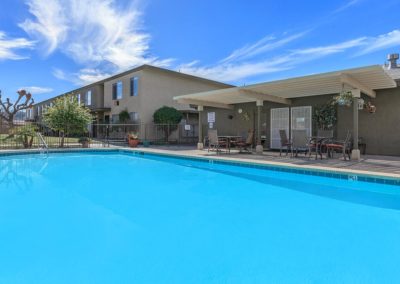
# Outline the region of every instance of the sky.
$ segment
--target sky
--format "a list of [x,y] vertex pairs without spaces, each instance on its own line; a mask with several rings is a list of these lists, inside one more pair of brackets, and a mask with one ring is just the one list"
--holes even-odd
[[17,89],[29,90],[37,102],[143,64],[150,64],[236,85],[241,85],[375,64],[384,64],[387,54],[400,52],[400,23],[398,19],[400,0],[339,0],[323,1],[215,0],[68,0],[0,0],[0,88],[4,97],[15,98]]

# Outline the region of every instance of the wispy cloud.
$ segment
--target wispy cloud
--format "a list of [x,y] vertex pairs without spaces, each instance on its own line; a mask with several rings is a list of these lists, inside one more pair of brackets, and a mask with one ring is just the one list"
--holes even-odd
[[374,52],[380,50],[389,48],[397,46],[400,46],[400,30],[394,30],[390,32],[376,37],[372,37],[366,38],[366,46],[356,55],[362,55]]
[[286,37],[277,39],[275,36],[269,36],[265,37],[253,44],[247,45],[234,51],[227,57],[220,61],[223,63],[226,62],[238,61],[254,57],[254,56],[262,54],[276,49],[286,45],[291,42],[304,36],[308,32],[302,32],[296,34],[290,35]]
[[109,73],[103,71],[99,69],[95,69],[87,68],[82,69],[77,72],[66,72],[58,68],[54,68],[53,71],[53,76],[57,78],[58,79],[70,82],[76,85],[86,85],[103,79],[112,75],[113,74]]
[[339,13],[357,4],[363,0],[346,0],[346,2],[341,6],[332,12],[335,13],[333,14]]
[[[253,51],[259,48],[247,48],[247,52],[243,52],[246,48],[239,49],[228,56],[229,60],[223,59],[217,64],[209,66],[201,66],[199,61],[195,61],[188,64],[182,64],[179,68],[182,72],[228,82],[232,82],[253,76],[278,72],[291,69],[302,63],[307,62],[330,55],[344,52],[351,49],[366,45],[365,37],[359,38],[330,45],[291,50],[287,50],[278,56],[259,58],[259,53]],[[280,44],[276,46],[281,48],[285,44]],[[261,46],[257,43],[249,46]],[[275,42],[282,42],[281,39]],[[248,59],[248,61],[243,61],[243,59]]]
[[22,87],[18,89],[22,90],[26,90],[28,92],[32,93],[33,95],[38,94],[44,94],[53,92],[53,90],[52,88],[44,87],[33,86],[29,86],[27,87]]
[[[19,25],[31,36],[44,44],[46,55],[59,50],[71,58],[83,67],[82,73],[87,73],[87,69],[99,69],[103,72],[111,71],[115,72],[125,70],[131,67],[146,63],[161,66],[170,66],[171,59],[159,60],[156,56],[152,56],[149,51],[150,34],[143,32],[141,21],[141,14],[137,6],[131,0],[124,7],[115,0],[51,0],[26,0],[31,16]],[[85,74],[83,79],[89,78]]]
[[26,56],[21,55],[17,53],[16,54],[16,50],[26,49],[30,49],[34,47],[34,42],[26,39],[24,38],[8,38],[4,32],[0,31],[0,60],[19,60],[29,58]]

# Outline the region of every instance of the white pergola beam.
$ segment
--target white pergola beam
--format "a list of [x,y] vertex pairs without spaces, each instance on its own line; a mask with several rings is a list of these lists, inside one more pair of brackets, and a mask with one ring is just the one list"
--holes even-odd
[[234,108],[232,105],[219,103],[206,101],[200,100],[192,99],[180,98],[182,99],[177,99],[177,102],[181,104],[190,104],[199,106],[203,106],[219,108],[224,109],[232,109]]
[[367,87],[357,80],[351,76],[347,74],[343,73],[342,75],[341,73],[341,82],[353,88],[358,89],[363,93],[373,98],[377,97],[376,96],[376,92],[368,87]]
[[267,94],[261,93],[255,91],[243,89],[240,89],[239,91],[240,95],[246,97],[251,98],[255,100],[266,101],[278,103],[282,104],[289,105],[291,104],[291,100],[289,99],[279,97]]

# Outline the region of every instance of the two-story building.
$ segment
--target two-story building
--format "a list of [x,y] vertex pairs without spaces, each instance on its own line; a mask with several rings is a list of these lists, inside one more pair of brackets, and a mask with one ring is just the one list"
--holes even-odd
[[164,105],[174,107],[181,111],[184,115],[185,119],[195,123],[197,122],[197,115],[193,115],[194,109],[187,105],[178,104],[172,97],[195,92],[200,92],[233,87],[230,85],[166,69],[148,65],[143,65],[138,67],[68,92],[56,97],[37,103],[28,115],[28,119],[33,119],[40,121],[44,110],[52,104],[54,100],[61,96],[70,95],[75,95],[78,101],[88,107],[92,112],[95,118],[95,122],[101,124],[115,124],[119,122],[119,113],[126,110],[130,116],[130,123],[134,123],[149,124],[153,122],[153,115],[156,110]]

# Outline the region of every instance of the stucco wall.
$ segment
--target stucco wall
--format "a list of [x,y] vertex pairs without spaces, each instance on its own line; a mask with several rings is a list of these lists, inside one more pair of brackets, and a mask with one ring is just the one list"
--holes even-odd
[[[123,110],[128,110],[128,112],[138,112],[141,123],[153,123],[153,113],[159,108],[165,105],[174,107],[181,110],[195,110],[186,105],[182,105],[173,100],[174,96],[219,89],[223,87],[219,84],[204,80],[177,76],[172,73],[165,72],[152,69],[143,69],[143,70],[125,75],[125,76],[105,82],[104,87],[104,98],[105,107],[111,107],[111,115],[118,114]],[[123,97],[120,101],[120,106],[115,106],[112,99],[112,85],[119,81],[123,81]],[[139,77],[138,86],[138,97],[130,97],[130,79],[134,76]]]
[[[128,112],[136,112],[140,113],[144,98],[143,75],[142,71],[136,71],[114,79],[104,83],[104,107],[112,109],[110,115],[118,114],[124,110],[128,110]],[[123,91],[122,99],[118,99],[120,105],[116,106],[112,98],[112,85],[120,81],[123,83],[122,93]],[[138,96],[130,96],[130,81],[132,77],[138,77]]]
[[[365,111],[359,111],[359,135],[364,140],[367,145],[367,154],[392,155],[400,155],[400,88],[398,88],[382,90],[378,90],[376,98],[372,99],[363,96],[364,99],[372,102],[377,108],[376,113],[372,114]],[[338,137],[344,138],[347,129],[351,130],[353,126],[352,119],[352,108],[340,107],[338,109],[338,123],[337,127],[338,131]]]

